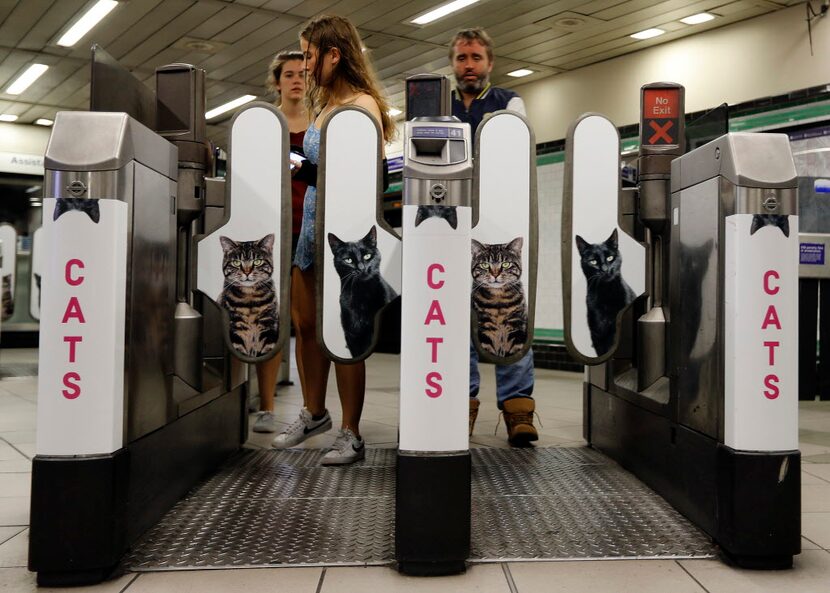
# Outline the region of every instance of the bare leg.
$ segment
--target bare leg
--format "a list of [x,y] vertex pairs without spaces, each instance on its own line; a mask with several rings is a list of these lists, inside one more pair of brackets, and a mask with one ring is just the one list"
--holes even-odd
[[352,430],[356,436],[360,437],[359,426],[365,395],[365,361],[353,364],[335,364],[335,373],[342,410],[342,427]]
[[304,402],[305,407],[316,417],[325,413],[325,405],[326,389],[331,362],[325,355],[317,342],[315,284],[313,269],[302,271],[295,266],[292,270],[291,295],[292,318],[294,322],[296,335],[296,349]]
[[260,410],[274,412],[274,401],[278,371],[282,361],[282,353],[278,353],[277,355],[266,361],[255,364],[258,382],[260,399]]

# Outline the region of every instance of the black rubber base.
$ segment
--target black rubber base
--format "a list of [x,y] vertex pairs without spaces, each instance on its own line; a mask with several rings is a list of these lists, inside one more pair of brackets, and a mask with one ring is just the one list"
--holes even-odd
[[755,453],[732,450],[714,439],[668,419],[670,405],[665,406],[665,415],[642,407],[590,384],[586,388],[586,438],[591,445],[609,456],[633,473],[716,541],[728,561],[738,566],[756,569],[777,569],[791,567],[793,555],[800,553],[800,455],[798,451]]
[[396,556],[399,572],[415,576],[436,576],[462,573],[466,568],[465,562],[470,552],[471,501],[471,455],[467,452],[459,455],[439,456],[414,456],[398,454],[396,473]]

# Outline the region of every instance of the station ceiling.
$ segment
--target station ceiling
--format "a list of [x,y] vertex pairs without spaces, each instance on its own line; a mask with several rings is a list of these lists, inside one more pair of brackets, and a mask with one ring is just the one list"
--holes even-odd
[[[655,45],[785,8],[802,0],[708,0],[603,0],[581,1],[557,0],[484,0],[423,27],[408,22],[446,0],[124,0],[72,49],[59,46],[55,42],[75,17],[93,4],[95,0],[0,0],[0,113],[18,115],[17,123],[28,124],[39,118],[53,119],[57,111],[88,108],[90,83],[90,45],[96,42],[152,89],[155,67],[176,62],[190,63],[206,69],[208,109],[249,93],[270,101],[263,84],[271,57],[280,50],[298,49],[298,28],[311,16],[325,12],[349,17],[358,27],[392,104],[403,110],[403,80],[410,74],[422,72],[449,74],[446,43],[459,28],[483,25],[495,40],[496,58],[492,79],[495,85],[509,87],[565,72]],[[17,97],[4,93],[10,82],[34,62],[49,65],[48,71]],[[209,137],[223,146],[231,112],[209,123]],[[714,20],[689,27],[678,20],[704,10],[717,15]],[[667,31],[661,36],[639,42],[628,35],[655,26]],[[506,75],[521,67],[535,71],[521,80]]]

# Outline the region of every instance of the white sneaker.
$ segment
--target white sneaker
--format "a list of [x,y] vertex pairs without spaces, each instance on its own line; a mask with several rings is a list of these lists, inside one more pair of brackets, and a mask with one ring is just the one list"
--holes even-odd
[[252,432],[263,433],[273,433],[277,432],[277,425],[275,415],[270,411],[262,411],[257,414],[257,418],[252,428]]
[[365,458],[365,444],[363,439],[358,437],[349,429],[341,429],[332,446],[331,450],[324,455],[321,461],[321,465],[343,465],[352,463]]
[[279,449],[283,449],[292,447],[315,435],[328,431],[332,426],[331,418],[327,409],[322,419],[317,420],[313,420],[312,415],[306,408],[302,408],[299,417],[281,433],[276,437],[272,443],[272,447]]

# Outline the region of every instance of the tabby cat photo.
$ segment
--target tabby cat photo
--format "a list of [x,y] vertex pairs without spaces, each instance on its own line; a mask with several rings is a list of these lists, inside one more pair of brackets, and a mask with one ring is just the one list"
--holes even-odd
[[634,300],[635,296],[632,290],[622,277],[621,272],[622,257],[618,247],[618,235],[616,227],[611,235],[605,242],[594,244],[587,243],[579,234],[575,238],[581,261],[581,267],[587,283],[586,305],[587,309],[587,321],[593,346],[598,357],[604,355],[613,347],[616,334],[616,321],[618,313]]
[[374,224],[368,233],[360,240],[351,242],[342,240],[332,233],[328,233],[328,242],[333,256],[335,269],[340,279],[341,287],[339,300],[341,311],[341,322],[347,347],[354,358],[360,357],[369,351],[373,339],[376,315],[386,305],[398,296],[394,290],[381,275],[381,254],[377,246],[377,231]]
[[518,237],[505,244],[484,244],[472,239],[472,256],[471,269],[473,282],[472,293],[472,307],[478,318],[478,338],[482,349],[497,357],[508,357],[521,351],[528,339],[528,326],[527,305],[522,282],[522,256],[523,237]]
[[219,237],[223,252],[222,268],[224,276],[224,286],[216,302],[229,313],[230,324],[229,337],[233,348],[245,356],[256,358],[273,351],[277,344],[279,333],[279,312],[275,284],[272,276],[274,269],[273,257],[274,233],[255,241],[236,241],[224,236]]

